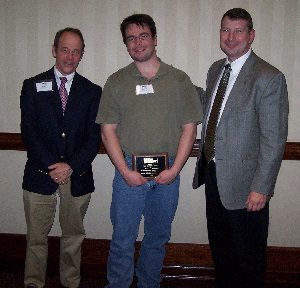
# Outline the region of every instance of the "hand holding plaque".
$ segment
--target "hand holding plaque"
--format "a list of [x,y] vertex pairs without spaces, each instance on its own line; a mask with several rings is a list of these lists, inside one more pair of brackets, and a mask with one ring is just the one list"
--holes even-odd
[[166,153],[162,153],[140,154],[132,154],[132,168],[133,170],[138,172],[144,177],[148,179],[152,179],[159,175],[163,170],[168,169],[168,153],[164,152]]

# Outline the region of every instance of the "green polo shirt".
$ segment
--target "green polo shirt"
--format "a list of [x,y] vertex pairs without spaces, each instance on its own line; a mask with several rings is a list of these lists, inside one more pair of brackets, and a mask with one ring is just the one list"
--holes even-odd
[[[118,124],[116,131],[122,148],[127,154],[138,153],[151,153],[168,152],[170,156],[175,156],[182,131],[182,125],[190,123],[195,123],[199,124],[202,119],[202,112],[199,97],[190,79],[184,72],[162,62],[156,76],[150,80],[143,77],[138,70],[135,64],[133,63],[121,69],[109,77],[104,87],[97,117],[96,122],[103,124]],[[153,93],[148,93],[147,89],[145,94],[141,94],[137,93],[137,89],[141,88],[141,85],[153,85],[148,87],[153,88]]]

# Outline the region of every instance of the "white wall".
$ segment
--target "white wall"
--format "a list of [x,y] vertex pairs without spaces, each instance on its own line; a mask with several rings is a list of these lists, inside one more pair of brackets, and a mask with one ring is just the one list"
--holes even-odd
[[[256,31],[256,37],[253,47],[256,53],[283,71],[287,78],[290,103],[289,134],[288,141],[300,141],[299,99],[300,91],[300,52],[300,0],[217,0],[213,1],[201,0],[84,0],[59,1],[55,0],[0,0],[0,132],[19,132],[20,113],[19,98],[22,82],[26,78],[46,70],[55,63],[51,55],[51,45],[56,31],[67,26],[78,27],[83,33],[86,43],[86,52],[80,65],[78,71],[96,83],[103,85],[110,74],[130,62],[119,31],[119,25],[123,18],[135,12],[149,13],[156,21],[158,32],[158,53],[162,60],[187,72],[196,85],[204,86],[208,68],[213,61],[223,56],[219,48],[218,33],[220,20],[224,12],[233,7],[243,7],[252,14]],[[300,247],[300,192],[300,161],[284,161],[279,176],[274,199],[271,202],[271,217],[269,245],[280,246]],[[9,151],[0,151],[0,195],[2,202],[0,206],[0,233],[26,233],[23,208],[21,184],[26,156],[25,152]],[[172,242],[191,243],[207,243],[204,194],[202,188],[194,190],[190,187],[196,158],[190,158],[181,174],[181,193],[179,206],[173,226]],[[114,170],[107,155],[98,155],[94,162],[96,189],[85,220],[87,236],[93,238],[110,239],[112,230],[109,218],[109,209],[111,197],[111,186]],[[60,235],[57,219],[52,231],[52,235]]]

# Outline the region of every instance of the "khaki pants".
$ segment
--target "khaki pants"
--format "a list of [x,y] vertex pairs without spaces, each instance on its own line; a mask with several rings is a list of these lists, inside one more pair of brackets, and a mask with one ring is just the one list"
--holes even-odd
[[34,284],[39,288],[44,287],[46,274],[48,250],[48,235],[52,227],[56,211],[57,195],[60,195],[59,220],[62,232],[60,243],[60,281],[65,287],[75,288],[79,287],[80,279],[81,245],[85,236],[85,232],[83,224],[83,220],[87,210],[91,197],[91,193],[78,197],[72,197],[70,190],[70,183],[64,185],[60,185],[58,191],[52,195],[42,195],[24,190],[23,195],[24,206],[27,228],[27,243],[25,267],[25,273],[24,282],[25,286],[29,284]]

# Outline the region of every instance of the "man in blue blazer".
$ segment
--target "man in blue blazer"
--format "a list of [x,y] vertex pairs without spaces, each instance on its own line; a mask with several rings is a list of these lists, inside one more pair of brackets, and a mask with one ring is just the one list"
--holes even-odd
[[[261,288],[263,284],[263,276],[266,264],[266,252],[269,217],[269,207],[268,202],[273,193],[276,180],[280,167],[287,137],[288,125],[288,101],[285,77],[281,72],[257,56],[250,48],[255,36],[252,19],[248,12],[240,8],[234,8],[224,14],[221,22],[220,37],[220,47],[227,57],[214,63],[208,71],[206,92],[201,94],[202,105],[204,110],[204,116],[201,146],[196,167],[193,183],[195,189],[205,182],[207,224],[209,241],[212,252],[216,275],[216,283],[218,288]],[[207,129],[218,86],[226,64],[231,64],[230,77],[217,120],[217,127],[215,131],[213,156],[211,160],[205,155],[208,147],[208,142],[205,137],[209,134]]]
[[99,125],[95,123],[102,88],[77,73],[76,69],[84,53],[84,40],[80,30],[68,27],[57,32],[51,52],[56,60],[55,66],[48,71],[24,81],[20,99],[21,107],[21,127],[22,137],[27,150],[27,162],[25,168],[23,180],[23,194],[24,206],[27,228],[27,244],[24,281],[25,287],[44,287],[47,262],[47,238],[53,224],[58,194],[60,199],[59,214],[59,220],[62,232],[60,244],[60,279],[63,286],[68,287],[79,287],[80,277],[81,244],[85,236],[83,220],[88,207],[91,195],[95,188],[91,163],[99,150],[100,142]]

